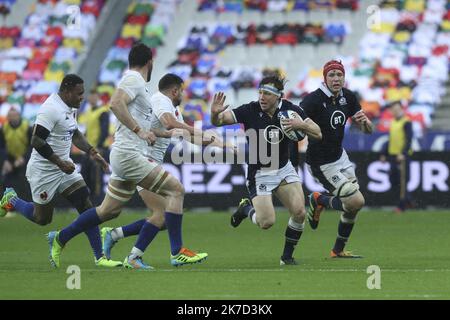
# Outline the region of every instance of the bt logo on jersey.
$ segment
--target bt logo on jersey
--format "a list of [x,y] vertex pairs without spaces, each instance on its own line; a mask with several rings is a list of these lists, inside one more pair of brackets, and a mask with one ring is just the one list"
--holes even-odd
[[346,117],[344,113],[342,111],[338,110],[337,110],[335,111],[334,111],[330,119],[330,124],[333,129],[335,129],[339,126],[345,126],[346,121]]
[[281,142],[284,138],[284,135],[280,128],[276,126],[272,125],[269,126],[264,129],[264,138],[268,143],[273,144],[277,144]]

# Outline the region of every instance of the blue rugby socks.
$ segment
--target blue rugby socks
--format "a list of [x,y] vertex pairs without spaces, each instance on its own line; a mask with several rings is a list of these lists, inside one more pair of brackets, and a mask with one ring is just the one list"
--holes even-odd
[[178,254],[182,247],[182,228],[181,230],[182,222],[182,214],[177,214],[169,212],[165,212],[165,219],[170,241],[172,255]]
[[27,202],[23,200],[18,197],[13,197],[10,201],[16,211],[23,215],[25,218],[33,222],[35,222],[34,215],[33,217],[34,208],[34,204],[31,202]]
[[80,233],[88,230],[92,228],[101,224],[102,222],[98,216],[95,208],[90,208],[83,213],[71,224],[67,227],[60,231],[58,238],[58,242],[63,246],[71,239]]

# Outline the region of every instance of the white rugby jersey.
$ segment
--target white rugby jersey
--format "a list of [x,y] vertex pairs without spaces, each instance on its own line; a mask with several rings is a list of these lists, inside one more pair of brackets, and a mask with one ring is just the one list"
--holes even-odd
[[[129,113],[134,119],[142,130],[148,131],[150,128],[151,110],[150,95],[149,91],[146,87],[146,82],[138,71],[127,70],[118,84],[118,88],[124,90],[132,100],[128,106]],[[119,121],[119,124],[116,130],[112,147],[124,151],[132,151],[141,153],[147,146],[147,142],[139,138],[133,131],[129,129]]]
[[[151,98],[152,113],[151,122],[151,128],[161,129],[164,130],[165,128],[161,122],[160,117],[165,113],[169,113],[173,115],[179,122],[184,122],[183,116],[178,107],[174,107],[170,98],[160,92],[156,92],[158,93],[153,94]],[[171,138],[166,138],[158,137],[156,141],[153,146],[149,146],[144,149],[144,156],[145,156],[159,163],[162,163],[167,149],[170,144]]]
[[[72,142],[72,138],[74,133],[78,127],[76,119],[76,109],[71,108],[65,104],[58,94],[56,93],[49,96],[45,102],[41,106],[38,111],[35,124],[37,124],[51,131],[46,141],[57,156],[66,161],[70,159],[70,153]],[[28,165],[32,165],[42,169],[59,169],[56,165],[43,157],[34,148],[33,150]]]

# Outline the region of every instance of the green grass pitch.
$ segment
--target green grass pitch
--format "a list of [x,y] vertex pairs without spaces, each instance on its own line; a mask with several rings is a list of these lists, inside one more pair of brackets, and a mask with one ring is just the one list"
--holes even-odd
[[[361,212],[347,248],[366,258],[357,260],[339,260],[327,258],[337,233],[338,213],[329,211],[324,213],[318,229],[313,232],[306,223],[305,231],[294,255],[301,265],[280,267],[279,260],[284,242],[284,232],[288,218],[287,212],[279,212],[276,224],[269,230],[261,230],[246,220],[236,230],[229,226],[230,213],[186,213],[184,217],[183,236],[185,245],[191,249],[209,252],[209,257],[204,263],[176,268],[169,264],[169,243],[166,230],[160,233],[147,251],[144,260],[157,269],[151,272],[120,269],[104,269],[95,267],[90,248],[85,235],[79,236],[66,247],[62,255],[60,269],[52,269],[48,260],[48,247],[43,233],[65,226],[77,216],[72,213],[56,213],[52,225],[43,227],[31,224],[18,214],[0,220],[0,299],[142,299],[179,300],[200,299],[204,300],[239,299],[282,300],[299,299],[450,299],[450,231],[449,227],[450,211],[412,211],[398,216],[390,212],[368,211]],[[69,275],[66,268],[71,265],[78,265],[81,271],[81,290],[68,290],[66,284]],[[368,276],[367,267],[371,265],[378,265],[381,271],[381,289],[367,289]],[[135,242],[135,237],[120,241],[113,250],[113,258],[123,260]],[[120,218],[104,224],[108,226],[116,226],[129,223],[144,216],[143,212],[131,212],[127,210]]]

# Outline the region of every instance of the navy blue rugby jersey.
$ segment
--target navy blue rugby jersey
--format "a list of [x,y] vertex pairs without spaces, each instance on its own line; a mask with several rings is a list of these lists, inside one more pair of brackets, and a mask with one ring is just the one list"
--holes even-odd
[[[277,156],[278,165],[275,169],[281,168],[285,166],[289,160],[289,143],[296,143],[285,136],[281,129],[280,120],[280,111],[292,110],[296,112],[305,120],[307,117],[302,109],[288,100],[282,99],[272,118],[267,113],[263,112],[258,101],[250,102],[232,110],[237,123],[242,123],[247,134],[249,130],[254,130],[256,139],[252,140],[248,134],[247,139],[250,153],[253,153],[253,159],[257,160],[252,162],[252,154],[247,158],[248,168],[248,173],[247,178],[250,178],[256,174],[256,171],[264,167],[272,167],[272,162],[265,163],[267,159],[261,160],[259,150],[261,145],[267,149],[267,156],[273,159]],[[275,153],[272,157],[272,152],[276,147],[279,150],[278,157]]]
[[322,86],[313,92],[307,95],[300,104],[306,115],[314,121],[320,127],[322,135],[322,140],[309,140],[305,159],[308,164],[316,166],[334,162],[338,160],[341,156],[343,151],[342,144],[344,137],[345,127],[347,120],[360,110],[361,107],[354,93],[344,87],[339,95],[336,99],[323,83]]

